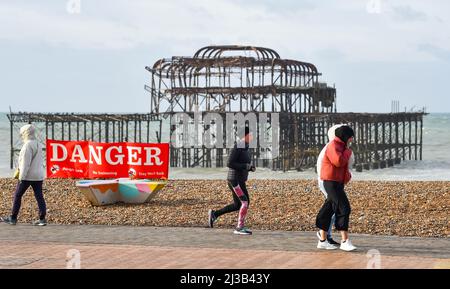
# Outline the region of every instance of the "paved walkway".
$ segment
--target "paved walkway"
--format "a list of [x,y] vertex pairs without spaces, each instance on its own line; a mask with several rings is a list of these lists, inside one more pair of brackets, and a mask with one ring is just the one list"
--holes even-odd
[[25,224],[14,226],[0,224],[0,268],[66,268],[67,265],[84,268],[365,268],[370,267],[393,268],[450,268],[450,238],[405,238],[385,236],[353,235],[352,242],[359,247],[358,251],[349,253],[338,250],[330,251],[315,250],[317,240],[313,232],[257,231],[251,236],[237,236],[232,234],[232,230],[197,228],[148,227],[73,225],[50,225],[46,227],[36,227]]

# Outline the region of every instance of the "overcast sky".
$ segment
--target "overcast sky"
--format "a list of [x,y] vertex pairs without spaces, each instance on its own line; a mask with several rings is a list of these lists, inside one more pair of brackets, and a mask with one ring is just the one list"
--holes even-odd
[[371,112],[390,112],[392,99],[399,100],[401,108],[416,109],[426,106],[429,112],[450,112],[450,99],[448,91],[450,72],[450,0],[341,0],[337,1],[277,0],[182,0],[178,1],[122,0],[0,0],[0,111],[8,111],[10,105],[14,111],[61,112],[148,112],[150,95],[142,89],[149,80],[149,73],[143,68],[161,58],[176,55],[193,55],[198,48],[213,44],[235,44],[260,46],[273,48],[284,58],[295,59],[314,63],[323,75],[322,79],[338,89],[338,111]]

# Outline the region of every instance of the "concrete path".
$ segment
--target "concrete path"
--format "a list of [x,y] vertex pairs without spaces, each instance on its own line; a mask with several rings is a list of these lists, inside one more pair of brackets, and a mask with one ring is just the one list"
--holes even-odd
[[392,268],[450,268],[450,240],[446,238],[411,238],[386,236],[352,235],[352,241],[359,249],[355,252],[344,252],[340,250],[324,251],[316,249],[317,239],[314,232],[260,231],[254,231],[253,236],[237,236],[232,234],[232,230],[196,228],[109,226],[79,225],[51,225],[44,227],[36,227],[26,224],[14,226],[0,223],[0,268],[63,268],[70,267],[93,268],[223,268],[227,269],[238,268],[365,268],[369,267]]

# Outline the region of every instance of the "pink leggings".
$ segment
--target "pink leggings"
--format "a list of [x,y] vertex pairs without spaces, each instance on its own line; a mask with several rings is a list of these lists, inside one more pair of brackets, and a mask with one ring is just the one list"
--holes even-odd
[[239,211],[238,224],[238,228],[240,228],[244,227],[245,219],[245,218],[247,214],[249,204],[248,199],[244,192],[239,184],[237,186],[233,187],[233,190],[236,195],[237,195],[241,202],[240,210]]
[[248,192],[245,183],[246,182],[228,181],[228,185],[233,194],[233,198],[234,202],[217,211],[214,211],[214,215],[216,218],[224,214],[236,211],[239,211],[238,223],[238,227],[241,228],[244,226],[245,220],[247,213],[250,201]]

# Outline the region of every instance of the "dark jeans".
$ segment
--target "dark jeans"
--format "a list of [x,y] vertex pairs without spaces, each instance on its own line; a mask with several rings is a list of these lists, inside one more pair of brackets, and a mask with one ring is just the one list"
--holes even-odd
[[228,186],[230,189],[232,193],[234,203],[228,205],[221,209],[214,212],[214,215],[216,218],[224,214],[236,211],[239,211],[241,207],[241,200],[235,193],[233,188],[237,186],[238,185],[240,186],[244,194],[245,195],[241,197],[242,201],[246,201],[250,203],[249,195],[246,186],[245,182],[243,182],[235,180],[234,181],[228,180]]
[[17,219],[21,205],[21,201],[23,196],[27,189],[31,186],[33,189],[36,200],[38,204],[39,210],[39,216],[40,220],[45,219],[46,213],[46,205],[42,191],[43,181],[25,181],[23,180],[18,182],[14,196],[13,206],[11,215],[12,219]]
[[317,216],[316,221],[316,226],[321,229],[325,231],[329,230],[332,215],[335,214],[336,219],[335,222],[335,228],[340,231],[348,231],[349,223],[349,218],[351,211],[350,203],[344,190],[344,184],[332,181],[324,181],[324,187],[327,194],[327,198],[324,203]]

